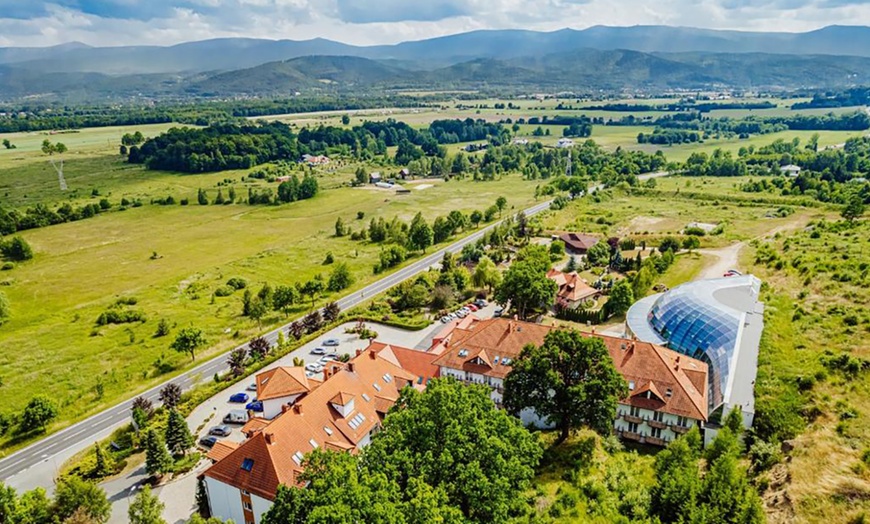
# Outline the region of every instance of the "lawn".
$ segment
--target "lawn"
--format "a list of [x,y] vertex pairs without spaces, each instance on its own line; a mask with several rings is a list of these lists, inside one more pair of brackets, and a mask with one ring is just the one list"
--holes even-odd
[[[12,304],[12,318],[0,327],[0,347],[16,349],[0,354],[0,375],[7,401],[0,412],[18,412],[36,392],[47,392],[61,404],[61,417],[50,429],[54,430],[153,385],[190,366],[190,359],[168,349],[176,330],[191,324],[204,330],[209,345],[196,359],[218,354],[285,320],[284,315],[272,314],[260,325],[241,316],[241,291],[223,299],[212,294],[231,277],[244,277],[255,292],[267,281],[273,286],[302,282],[320,273],[328,278],[330,267],[322,264],[328,252],[349,265],[358,288],[375,280],[373,269],[380,247],[333,236],[333,225],[339,216],[355,231],[365,226],[372,217],[409,219],[420,210],[430,221],[455,209],[466,212],[491,206],[498,196],[507,196],[510,209],[522,209],[534,202],[534,185],[513,174],[492,182],[455,181],[434,183],[405,195],[372,188],[338,187],[356,169],[352,163],[318,174],[323,186],[331,187],[313,199],[279,206],[217,205],[161,206],[152,204],[109,212],[85,220],[21,232],[36,253],[34,259],[0,274],[4,292]],[[240,179],[244,172],[190,175],[146,171],[86,148],[87,158],[70,160],[70,188],[81,187],[77,200],[90,201],[92,186],[116,204],[122,196],[140,196],[146,201],[152,196],[195,197],[198,187],[208,188],[213,198],[216,183],[226,178]],[[13,167],[0,167],[0,178],[15,203],[51,202],[51,179],[34,182],[33,188],[47,189],[37,200],[34,190],[19,187],[28,176]],[[98,327],[94,321],[120,297],[133,297],[146,322]],[[168,338],[154,338],[157,323],[165,317],[174,326]],[[23,172],[44,161],[40,154],[24,152]],[[357,212],[365,213],[365,220],[357,220]],[[294,314],[306,312],[302,305]],[[10,166],[1,157],[0,166]]]

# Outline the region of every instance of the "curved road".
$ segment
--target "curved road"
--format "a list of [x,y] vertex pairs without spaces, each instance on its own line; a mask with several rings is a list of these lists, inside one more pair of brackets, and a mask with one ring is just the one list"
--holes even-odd
[[[92,444],[101,435],[128,421],[132,403],[130,399],[44,438],[0,460],[0,479],[9,479],[40,464],[51,470],[47,474],[55,474],[58,466],[57,461],[48,464],[56,456],[62,454],[70,455]],[[390,274],[358,291],[336,301],[342,311],[348,310],[381,293],[401,282],[427,270],[441,260],[445,252],[457,253],[466,245],[476,241],[502,222],[498,221],[479,230]],[[215,374],[227,370],[226,352],[199,365],[187,372],[139,394],[157,405],[159,392],[167,383],[176,383],[186,391],[204,378],[209,379]],[[528,217],[549,209],[550,200],[523,210]],[[276,342],[279,331],[286,331],[290,322],[264,335],[272,345]],[[666,171],[638,176],[641,180],[666,176]],[[43,478],[43,474],[37,484],[50,489]],[[600,189],[601,185],[590,187],[590,192]],[[247,343],[238,347],[247,348]]]

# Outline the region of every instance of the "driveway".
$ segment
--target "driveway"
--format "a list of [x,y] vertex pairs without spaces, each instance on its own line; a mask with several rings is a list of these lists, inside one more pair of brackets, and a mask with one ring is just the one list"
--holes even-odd
[[743,241],[721,249],[708,249],[696,250],[699,254],[713,256],[717,258],[715,262],[701,271],[696,280],[718,278],[723,277],[726,272],[731,269],[737,269],[739,261],[739,255],[740,251],[746,244]]

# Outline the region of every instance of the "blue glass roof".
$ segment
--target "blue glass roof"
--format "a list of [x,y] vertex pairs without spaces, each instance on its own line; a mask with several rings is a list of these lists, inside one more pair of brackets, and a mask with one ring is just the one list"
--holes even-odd
[[710,405],[715,407],[722,403],[735,362],[746,311],[752,311],[755,299],[741,305],[741,296],[751,297],[752,293],[730,293],[736,289],[756,289],[760,283],[754,276],[715,279],[683,284],[663,294],[645,298],[634,305],[627,315],[627,326],[633,334],[642,340],[654,343],[666,341],[669,348],[708,363],[710,380]]

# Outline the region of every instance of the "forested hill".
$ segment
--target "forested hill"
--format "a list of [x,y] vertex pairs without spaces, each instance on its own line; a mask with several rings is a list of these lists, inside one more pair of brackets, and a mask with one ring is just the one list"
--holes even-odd
[[311,56],[264,64],[243,70],[185,75],[165,74],[114,76],[95,73],[41,73],[22,69],[17,65],[0,65],[0,101],[34,96],[71,102],[104,99],[257,96],[315,95],[360,95],[381,94],[388,89],[485,89],[506,92],[527,92],[531,89],[570,91],[577,93],[635,91],[659,92],[665,89],[745,88],[760,89],[807,89],[830,90],[870,84],[870,58],[847,56],[810,56],[798,55],[702,53],[655,54],[624,50],[607,51],[585,49],[544,55],[505,59],[479,58],[432,70],[412,70],[399,61],[381,61],[349,56]]

